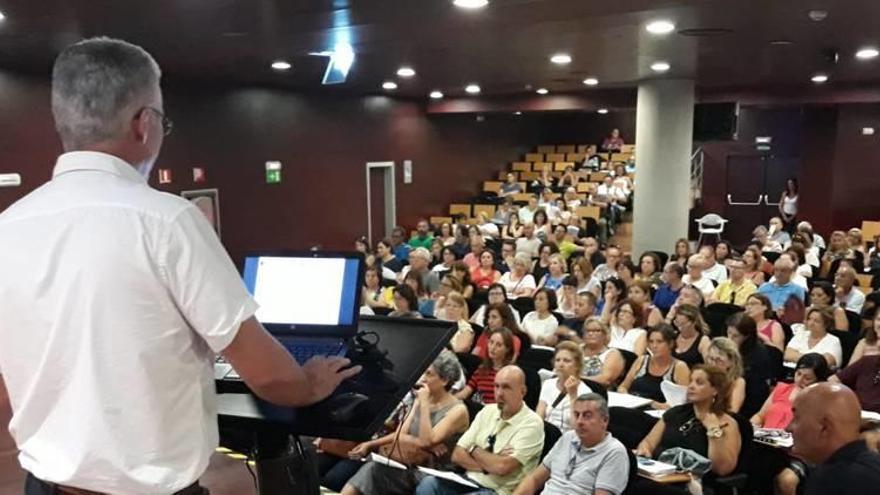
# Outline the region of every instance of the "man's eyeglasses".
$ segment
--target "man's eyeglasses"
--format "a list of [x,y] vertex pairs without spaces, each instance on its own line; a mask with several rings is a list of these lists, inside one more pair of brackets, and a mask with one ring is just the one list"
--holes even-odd
[[570,478],[574,471],[577,465],[577,458],[581,451],[581,447],[579,446],[575,451],[574,449],[571,457],[570,457],[568,465],[566,469],[565,474],[566,479],[570,479]]
[[496,440],[497,434],[493,434],[488,437],[487,442],[487,451],[494,453],[494,447]]
[[149,110],[155,113],[160,119],[163,130],[164,137],[170,135],[173,129],[173,122],[170,118],[166,117],[163,112],[155,108],[148,106],[141,109],[136,116],[137,118],[144,110]]

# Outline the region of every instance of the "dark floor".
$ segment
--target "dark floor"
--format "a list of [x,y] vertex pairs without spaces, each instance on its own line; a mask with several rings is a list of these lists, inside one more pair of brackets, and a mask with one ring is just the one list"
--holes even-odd
[[[213,457],[208,470],[201,480],[203,485],[210,489],[212,495],[248,495],[255,494],[253,479],[248,473],[243,460],[232,459],[223,454],[216,453]],[[24,474],[17,461],[17,451],[7,429],[11,413],[5,388],[0,380],[0,495],[15,495],[23,493]]]

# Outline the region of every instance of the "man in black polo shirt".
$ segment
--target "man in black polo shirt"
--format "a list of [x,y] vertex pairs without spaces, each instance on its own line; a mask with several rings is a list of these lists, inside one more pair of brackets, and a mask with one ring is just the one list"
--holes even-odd
[[787,429],[792,433],[794,442],[793,453],[818,467],[807,477],[805,495],[831,494],[840,495],[875,493],[880,485],[880,454],[868,450],[866,443],[860,439],[860,405],[855,393],[844,385],[825,382],[809,387],[797,396],[793,404],[793,418]]

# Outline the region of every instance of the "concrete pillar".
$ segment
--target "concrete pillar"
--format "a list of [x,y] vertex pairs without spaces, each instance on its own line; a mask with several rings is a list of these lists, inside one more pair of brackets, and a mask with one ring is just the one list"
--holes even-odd
[[695,99],[693,81],[684,79],[662,80],[647,80],[638,87],[636,135],[636,180],[634,206],[633,258],[637,259],[646,250],[660,250],[671,254],[676,240],[687,236],[689,215],[690,161],[692,150],[693,114]]

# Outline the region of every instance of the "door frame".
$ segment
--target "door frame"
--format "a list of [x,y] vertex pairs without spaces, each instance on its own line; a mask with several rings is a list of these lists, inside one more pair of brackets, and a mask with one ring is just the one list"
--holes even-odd
[[396,202],[395,179],[395,161],[383,161],[381,162],[367,162],[365,169],[366,204],[367,226],[367,236],[370,246],[374,245],[373,240],[372,211],[371,198],[372,196],[370,174],[372,169],[378,169],[383,171],[384,190],[385,220],[386,232],[382,233],[382,238],[387,237],[396,224]]

